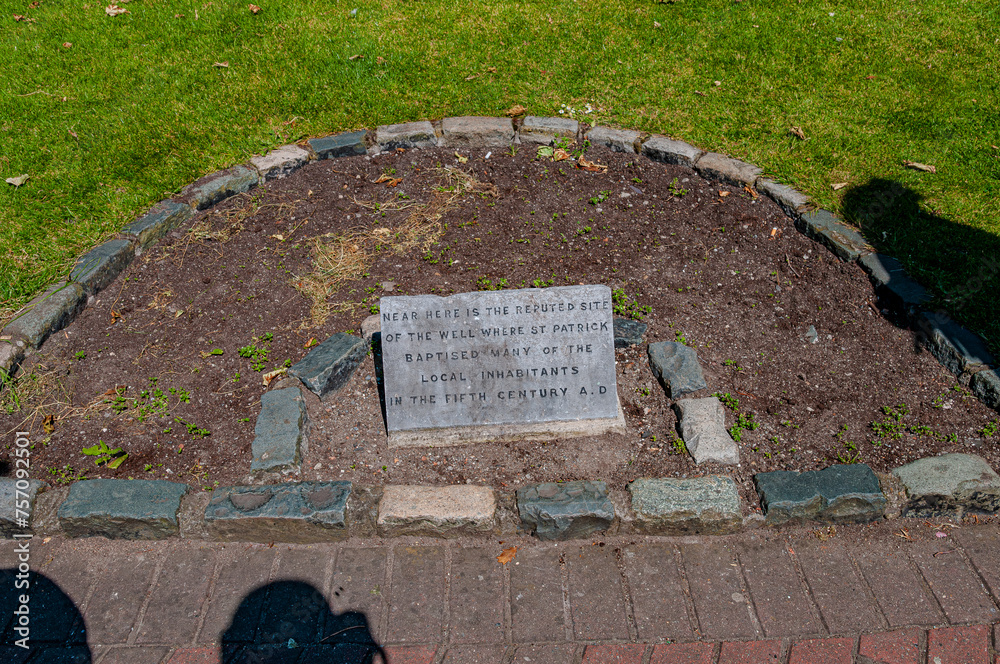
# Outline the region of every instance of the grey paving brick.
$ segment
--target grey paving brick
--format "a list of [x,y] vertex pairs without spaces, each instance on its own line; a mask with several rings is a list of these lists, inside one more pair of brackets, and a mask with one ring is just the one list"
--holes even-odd
[[387,643],[438,643],[443,636],[444,564],[444,550],[440,547],[396,547],[394,551]]
[[437,138],[432,124],[427,121],[414,122],[390,125],[384,125],[377,127],[375,134],[375,142],[382,151],[388,151],[400,148],[406,149],[435,147],[437,143]]
[[204,543],[179,541],[166,557],[150,597],[143,621],[138,630],[137,643],[189,644],[194,641],[207,597],[210,583],[214,573],[216,557],[216,546]]
[[510,572],[512,634],[514,643],[560,642],[566,640],[561,572],[559,562],[561,549],[545,547],[527,547],[518,553],[514,561],[508,564]]
[[102,563],[107,571],[100,575],[100,581],[96,586],[84,614],[88,627],[88,637],[91,642],[106,644],[125,643],[135,626],[141,607],[151,587],[157,562],[163,555],[163,551],[151,550],[147,542],[122,542]]
[[367,154],[366,142],[367,130],[341,133],[325,137],[310,139],[308,143],[318,159],[329,159]]
[[381,618],[386,599],[386,574],[387,552],[386,547],[366,547],[364,548],[344,548],[339,551],[332,577],[329,599],[332,610],[336,613],[344,613],[350,611],[362,613],[366,616],[373,636],[380,642],[385,638],[385,626],[381,624]]
[[808,596],[783,541],[773,542],[747,542],[738,547],[738,551],[750,593],[762,628],[767,638],[804,636],[825,633],[821,619],[814,611]]
[[874,252],[873,248],[867,243],[858,231],[846,225],[838,218],[829,211],[821,209],[804,213],[797,221],[797,225],[807,237],[815,240],[829,249],[842,260],[848,262],[858,260],[862,255]]
[[534,662],[548,664],[575,664],[578,660],[577,651],[582,648],[572,643],[538,646],[517,646],[513,661],[518,663],[527,662]]
[[580,640],[627,640],[629,636],[621,578],[613,548],[588,545],[568,548],[565,555],[565,560],[568,571],[568,582],[571,616],[575,637]]
[[813,539],[792,540],[791,547],[800,564],[813,598],[820,610],[823,619],[830,632],[834,634],[852,633],[877,630],[883,626],[877,606],[873,604],[864,586],[863,580],[858,575],[845,548],[837,542],[820,542]]
[[263,617],[260,630],[255,637],[256,643],[266,642],[274,635],[280,635],[282,641],[293,638],[300,643],[312,643],[323,637],[326,626],[324,617],[329,613],[329,606],[325,595],[327,566],[330,558],[335,555],[336,549],[329,545],[289,545],[280,551],[279,565],[270,585],[270,590],[262,611]]
[[852,555],[859,565],[869,586],[873,591],[881,611],[892,627],[912,625],[938,625],[945,621],[934,597],[926,590],[923,580],[911,564],[904,552],[892,549],[885,545],[868,545],[854,549]]
[[731,550],[719,541],[701,544],[681,544],[683,564],[693,600],[701,634],[707,639],[742,639],[759,637],[751,617],[749,601],[742,588],[739,568]]
[[[218,576],[214,592],[204,607],[205,619],[197,642],[203,644],[221,643],[222,635],[229,629],[237,609],[250,592],[267,584],[274,559],[277,554],[275,548],[262,545],[240,543],[217,546],[218,558]],[[243,623],[236,626],[237,631],[230,634],[239,642],[252,642],[254,625]],[[263,608],[262,597],[255,607],[247,612],[259,615]]]
[[641,145],[641,153],[656,161],[688,167],[693,167],[694,163],[703,155],[703,151],[685,142],[675,140],[659,135],[653,135]]
[[177,202],[184,203],[197,210],[202,210],[211,206],[234,195],[247,192],[258,184],[259,177],[255,170],[241,165],[210,174],[199,179],[184,189],[180,195],[173,200]]
[[460,645],[450,647],[446,652],[442,664],[492,664],[504,661],[506,648],[502,645]]
[[758,166],[732,158],[722,154],[711,152],[706,152],[696,162],[694,167],[701,175],[707,178],[738,186],[748,185],[753,186],[763,170]]
[[638,147],[642,134],[636,131],[616,129],[603,126],[595,126],[586,132],[586,138],[592,145],[609,148],[614,151],[634,154],[638,151]]
[[310,350],[306,356],[289,369],[289,375],[298,378],[309,389],[321,398],[343,386],[367,355],[368,346],[363,339],[344,333],[338,333],[331,336]]
[[278,147],[265,155],[253,157],[250,161],[259,173],[261,182],[284,178],[308,163],[310,156],[308,151],[296,145],[292,144]]
[[676,640],[689,640],[695,637],[687,611],[682,578],[676,566],[672,544],[644,544],[627,547],[624,551],[625,568],[632,600],[639,641]]
[[51,286],[44,292],[29,302],[17,315],[14,319],[3,328],[2,335],[11,337],[14,342],[22,340],[32,347],[37,348],[53,333],[67,326],[85,306],[86,300],[83,287],[75,283],[60,282]]
[[214,538],[235,541],[306,543],[330,541],[346,538],[348,534],[346,520],[347,502],[351,492],[351,483],[346,481],[328,482],[301,482],[249,487],[228,487],[217,489],[205,511],[206,528]]
[[78,259],[70,274],[70,282],[78,283],[83,287],[86,294],[91,295],[102,290],[113,281],[130,264],[136,253],[133,245],[128,239],[112,239],[89,251]]
[[125,647],[110,648],[101,660],[99,664],[160,664],[165,661],[171,648],[167,646],[129,646]]
[[535,533],[541,540],[564,540],[587,537],[610,527],[615,519],[614,507],[608,497],[606,484],[602,481],[573,481],[560,483],[545,483],[522,487],[517,490],[517,506],[524,528]]
[[39,556],[36,548],[34,555],[33,570],[53,584],[65,595],[65,600],[40,591],[38,585],[32,588],[37,600],[41,593],[43,602],[36,602],[35,611],[37,616],[45,611],[51,611],[50,615],[62,615],[62,620],[36,620],[31,633],[32,639],[38,642],[79,642],[84,635],[83,613],[86,609],[85,601],[91,589],[99,580],[99,568],[92,564],[92,559],[88,554],[91,548],[70,540],[62,540],[56,549],[48,551],[50,557]]
[[130,480],[96,479],[77,482],[72,485],[68,496],[58,509],[59,522],[63,532],[72,537],[87,537],[100,535],[113,539],[162,539],[177,534],[179,527],[177,516],[181,498],[188,490],[188,485],[160,480]]
[[953,535],[965,550],[975,569],[985,582],[995,601],[1000,602],[1000,533],[995,528],[980,526],[970,526],[955,530]]
[[567,139],[571,142],[575,142],[579,131],[579,123],[569,118],[526,116],[519,130],[519,136],[522,143],[549,145],[553,144],[554,140],[559,137]]
[[511,120],[507,118],[501,118],[470,116],[450,117],[442,119],[442,137],[439,144],[446,147],[480,148],[493,147],[505,147],[511,144],[514,138],[514,129]]
[[154,206],[145,214],[123,228],[121,234],[135,242],[139,250],[147,247],[166,235],[169,231],[184,223],[193,216],[194,212],[189,204],[168,200],[161,201]]
[[504,638],[503,617],[503,591],[502,569],[492,552],[486,549],[457,547],[453,551],[450,578],[450,638],[453,643],[502,643]]
[[948,538],[929,542],[920,542],[908,547],[909,554],[917,565],[945,613],[951,624],[995,622],[1000,616],[1000,611],[983,587],[982,583],[956,548],[954,539]]
[[811,201],[808,196],[787,185],[777,183],[772,180],[759,177],[756,183],[756,188],[767,195],[773,200],[788,214],[794,217]]

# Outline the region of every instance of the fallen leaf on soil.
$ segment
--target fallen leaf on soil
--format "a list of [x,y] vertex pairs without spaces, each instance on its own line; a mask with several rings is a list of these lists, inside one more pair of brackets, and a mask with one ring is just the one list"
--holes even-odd
[[731,192],[720,190],[719,192],[719,196],[724,198],[725,197],[729,196]]
[[383,174],[376,180],[372,182],[376,184],[385,183],[389,187],[394,187],[398,185],[404,178],[393,178],[387,174]]
[[22,175],[6,179],[6,182],[17,187],[21,186],[31,177],[27,174],[22,174]]
[[901,528],[896,534],[897,536],[909,541],[912,541],[912,539],[907,528]]
[[262,376],[263,383],[265,387],[269,385],[276,377],[283,375],[287,373],[287,368],[283,367],[266,373]]
[[748,193],[751,197],[755,199],[759,197],[756,191],[748,185],[744,185],[744,191]]
[[461,155],[456,151],[454,154],[460,163],[467,163],[469,157],[465,157]]
[[936,531],[936,537],[941,538],[947,537],[949,535],[946,533],[942,532],[938,531],[937,533]]
[[835,191],[839,190],[847,186],[848,186],[849,183],[831,183],[831,188]]
[[348,58],[351,62],[352,61],[365,58],[363,54],[357,54],[355,55],[351,56]]
[[43,423],[43,429],[45,433],[50,434],[54,432],[55,428],[55,420],[54,415],[50,414],[44,418]]
[[68,49],[72,47],[72,43],[70,42],[64,42],[62,45],[63,47]]
[[36,19],[14,14],[13,17],[16,22],[24,21],[27,22],[36,22]]
[[556,162],[568,159],[572,156],[564,150],[560,148],[554,151],[552,159]]
[[504,549],[501,554],[497,558],[498,562],[502,564],[506,564],[515,558],[518,546],[511,546],[511,547]]
[[796,126],[792,126],[789,132],[801,140],[806,140],[806,137],[801,127]]
[[177,450],[178,455],[179,454],[182,454],[184,447],[184,443],[180,444]]
[[577,164],[577,167],[590,172],[606,172],[609,166],[592,162],[581,156]]
[[512,105],[504,114],[509,117],[513,117],[524,114],[527,110],[524,106],[520,105]]
[[123,320],[123,318],[120,313],[119,313],[115,311],[111,311],[111,325],[115,324],[118,320]]
[[262,9],[258,6],[253,4],[249,4],[249,9],[252,14],[257,14]]
[[318,341],[315,337],[311,337],[304,346],[304,349],[308,349],[316,345],[318,345]]
[[282,234],[273,234],[269,236],[269,237],[277,240],[283,242],[285,238]]
[[129,11],[115,4],[111,4],[105,8],[106,14],[113,17],[125,13],[129,13]]
[[223,62],[215,62],[212,67],[224,68],[228,68],[229,66],[228,60]]
[[928,165],[916,162],[904,160],[903,165],[909,168],[920,171],[932,173],[936,173],[936,167],[932,165]]

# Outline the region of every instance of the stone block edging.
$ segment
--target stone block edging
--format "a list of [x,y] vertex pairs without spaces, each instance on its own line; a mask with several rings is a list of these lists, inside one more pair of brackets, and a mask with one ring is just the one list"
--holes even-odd
[[[939,362],[962,380],[985,405],[1000,411],[1000,382],[994,360],[981,339],[943,314],[920,310],[927,299],[924,289],[906,275],[897,260],[876,254],[860,234],[829,211],[811,208],[810,198],[797,190],[764,177],[761,167],[662,136],[600,126],[588,128],[565,118],[528,117],[521,121],[504,118],[468,116],[382,126],[310,139],[299,145],[284,145],[239,165],[204,176],[172,198],[161,201],[122,230],[119,236],[93,248],[78,259],[67,281],[54,284],[28,304],[0,332],[0,389],[14,376],[28,348],[39,348],[48,336],[69,324],[85,307],[89,299],[113,281],[142,252],[200,210],[274,179],[285,177],[312,160],[376,154],[392,150],[427,147],[501,148],[516,143],[552,143],[558,136],[587,138],[592,144],[621,152],[644,155],[653,160],[690,167],[705,177],[757,189],[770,197],[794,219],[798,229],[846,262],[856,262],[868,274],[883,304],[920,333],[926,346]],[[128,523],[106,516],[101,526],[87,527],[88,518],[63,517],[65,502],[59,506],[60,517],[74,534],[159,538],[177,534],[176,516],[183,493],[179,494],[173,520],[157,511],[157,524]],[[635,513],[615,514],[613,497],[605,495],[591,525],[579,531],[554,529],[556,533],[615,530],[630,532],[635,526]],[[370,499],[373,492],[367,488],[355,494],[369,496],[365,509],[376,513],[356,534],[373,535],[378,517]],[[132,498],[145,491],[136,486],[134,490],[117,489]],[[501,512],[511,501],[501,496],[495,501]],[[147,480],[105,480],[109,482],[143,482]],[[505,523],[503,516],[498,514],[495,523]]]

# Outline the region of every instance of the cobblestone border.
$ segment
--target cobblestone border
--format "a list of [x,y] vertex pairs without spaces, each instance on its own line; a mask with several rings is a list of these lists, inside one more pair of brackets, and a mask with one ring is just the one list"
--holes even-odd
[[[755,479],[763,505],[782,505],[763,519],[757,514],[741,519],[732,507],[735,491],[715,476],[690,480],[643,479],[625,492],[608,492],[601,481],[535,485],[513,494],[497,494],[487,487],[341,487],[342,483],[297,483],[273,485],[251,492],[249,487],[232,487],[215,492],[186,495],[186,485],[142,480],[99,480],[82,482],[38,496],[39,513],[31,525],[40,533],[140,538],[173,536],[215,539],[233,535],[281,540],[282,531],[298,542],[301,532],[331,532],[331,537],[414,534],[448,537],[477,532],[503,535],[530,532],[546,539],[568,539],[598,533],[722,533],[749,526],[807,520],[830,523],[881,519],[887,505],[903,503],[902,511],[946,499],[950,514],[961,516],[964,509],[1000,510],[1000,480],[989,466],[974,497],[957,489],[966,481],[931,480],[938,493],[922,494],[898,473],[876,480],[867,465],[866,490],[835,466],[815,473],[759,474]],[[28,349],[38,349],[52,333],[65,327],[142,252],[198,211],[271,180],[284,178],[311,161],[426,147],[505,148],[513,144],[551,144],[560,136],[665,163],[688,166],[706,178],[762,191],[791,216],[800,232],[823,245],[843,261],[857,263],[868,275],[884,308],[882,312],[910,325],[931,353],[987,406],[1000,411],[1000,376],[984,341],[940,312],[927,311],[927,292],[907,275],[897,260],[877,253],[858,232],[829,211],[815,208],[807,195],[763,176],[762,168],[664,136],[600,126],[588,128],[572,119],[529,116],[522,119],[467,116],[391,125],[309,139],[304,145],[285,145],[240,165],[202,177],[173,198],[161,201],[111,239],[80,257],[66,281],[55,283],[28,304],[0,332],[0,386],[14,376]],[[291,503],[313,520],[303,527],[302,517],[283,519]],[[835,506],[861,502],[863,509],[843,511]],[[302,431],[287,434],[298,450]],[[277,515],[267,512],[268,503],[283,503]],[[906,494],[906,499],[887,499],[885,491]],[[344,504],[323,503],[329,493]],[[0,494],[12,488],[0,479]],[[0,527],[9,517],[0,508]],[[225,519],[227,528],[210,525]]]

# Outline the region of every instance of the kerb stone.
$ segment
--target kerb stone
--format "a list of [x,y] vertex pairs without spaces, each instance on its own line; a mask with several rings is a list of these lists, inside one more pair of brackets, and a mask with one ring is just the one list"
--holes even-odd
[[496,525],[496,498],[490,487],[459,485],[435,487],[406,485],[391,485],[385,487],[378,506],[377,528],[381,536],[422,535],[448,538],[492,532]]
[[635,320],[615,317],[613,320],[614,340],[614,344],[615,348],[626,348],[632,346],[641,344],[648,327],[646,324]]
[[514,131],[512,120],[505,118],[501,118],[470,116],[444,118],[441,125],[443,134],[441,144],[446,147],[482,148],[487,147],[506,147],[513,143]]
[[778,525],[790,522],[816,521],[826,523],[865,523],[881,518],[885,512],[887,501],[881,490],[879,480],[869,466],[862,464],[833,465],[823,470],[799,473],[791,471],[777,471],[757,474],[754,479],[758,495],[765,513],[765,524]]
[[304,400],[299,389],[295,387],[269,391],[261,397],[261,410],[255,425],[255,437],[252,443],[252,456],[251,471],[268,471],[279,470],[296,466],[301,462],[301,448],[307,417]]
[[24,356],[24,349],[16,344],[5,341],[0,341],[0,388],[2,388],[8,379],[15,374],[19,364]]
[[763,170],[759,167],[718,153],[708,152],[701,156],[694,165],[695,169],[703,176],[737,186],[748,185],[753,186]]
[[629,484],[632,508],[635,514],[634,526],[637,532],[653,535],[726,534],[739,530],[742,524],[742,516],[737,488],[730,478],[723,476],[708,476],[690,479],[662,479],[640,478]]
[[639,141],[641,140],[642,134],[636,131],[615,129],[603,126],[595,126],[587,132],[586,137],[592,145],[610,148],[613,151],[633,154],[638,152]]
[[347,504],[353,485],[348,481],[304,482],[262,486],[225,487],[215,490],[205,512],[206,529],[212,538],[228,541],[239,541],[301,543],[314,543],[345,539],[348,535]]
[[903,510],[903,515],[915,517],[961,516],[966,513],[992,513],[1000,510],[1000,478],[991,466],[982,458],[974,455],[955,453],[921,459],[893,470],[892,474],[900,479],[904,486],[908,501]]
[[722,405],[716,397],[708,397],[699,399],[683,399],[674,403],[673,408],[677,411],[680,422],[680,429],[683,440],[690,454],[698,464],[708,461],[713,461],[725,464],[739,464],[739,454],[737,446],[725,428],[725,413]]
[[772,180],[759,177],[756,183],[756,188],[760,191],[764,193],[781,206],[784,211],[791,216],[796,216],[800,210],[810,202],[810,197],[787,185],[777,183]]
[[561,483],[545,483],[523,487],[516,491],[517,507],[524,529],[534,533],[541,540],[567,540],[587,537],[594,533],[605,531],[613,525],[615,518],[614,506],[608,495],[606,484],[602,481],[573,481]]
[[519,130],[519,136],[522,143],[550,145],[559,137],[567,138],[572,142],[576,141],[579,130],[579,123],[575,120],[567,118],[526,116]]
[[375,142],[381,151],[390,151],[398,148],[407,149],[437,147],[437,138],[432,124],[427,121],[414,122],[390,125],[384,125],[377,127],[375,134]]
[[79,283],[88,295],[97,293],[113,281],[130,263],[134,257],[135,250],[131,242],[125,239],[115,239],[102,244],[80,257],[70,274],[70,282]]
[[311,391],[321,397],[343,386],[366,356],[368,348],[363,339],[344,333],[337,333],[316,346],[301,360],[289,369],[289,375],[296,377]]
[[[988,406],[996,410],[1000,410],[1000,377],[995,370],[983,370],[974,374],[970,382],[970,388],[975,396]],[[0,350],[0,368],[3,364],[2,360],[3,354]]]
[[702,389],[706,389],[707,385],[695,350],[683,344],[676,342],[657,342],[649,345],[648,350],[649,363],[654,376],[659,380],[670,398],[675,399]]
[[966,372],[972,372],[987,368],[994,363],[994,358],[981,338],[953,321],[947,315],[921,311],[916,318],[917,327],[923,333],[925,345],[934,357],[946,368],[958,377]]
[[265,155],[251,158],[251,162],[258,171],[262,182],[283,178],[305,165],[309,161],[310,156],[308,151],[296,145],[292,144],[279,147]]
[[85,306],[86,300],[83,288],[80,284],[62,282],[50,286],[45,292],[28,303],[22,312],[3,328],[3,336],[10,335],[16,343],[18,336],[36,349],[53,333],[68,325]]
[[317,159],[331,159],[343,157],[366,155],[367,151],[366,143],[367,131],[362,130],[351,132],[346,132],[320,138],[315,138],[308,141],[309,146],[316,155]]
[[875,253],[870,253],[860,257],[857,262],[868,275],[879,296],[888,307],[902,313],[911,314],[927,302],[929,298],[926,291],[921,285],[909,278],[899,261],[891,257]]
[[803,214],[796,223],[805,235],[825,246],[841,259],[846,262],[856,261],[864,254],[873,253],[874,249],[866,242],[859,232],[842,223],[838,218],[829,211],[820,209]]
[[179,532],[178,513],[182,496],[188,492],[188,485],[160,480],[130,480],[96,479],[75,482],[71,487],[67,498],[60,506],[57,513],[60,526],[66,535],[73,537],[103,536],[112,539],[164,539]]
[[202,210],[239,193],[245,193],[258,184],[259,178],[255,170],[244,166],[236,166],[231,168],[212,173],[196,181],[184,189],[180,195],[175,200],[189,205],[196,210]]
[[644,142],[641,147],[642,154],[655,161],[684,166],[690,168],[705,152],[685,142],[673,140],[661,135],[654,135]]
[[[32,532],[31,528],[34,514],[36,496],[45,484],[37,480],[20,480],[27,483],[27,488],[18,493],[17,482],[14,478],[0,478],[0,538],[10,538],[15,534]],[[22,526],[18,524],[19,518],[25,519],[26,525]],[[19,501],[20,503],[20,513],[18,513]]]
[[149,212],[125,227],[121,233],[128,238],[132,238],[140,250],[147,247],[164,236],[171,230],[190,219],[194,213],[190,205],[168,200],[164,200],[155,205]]

